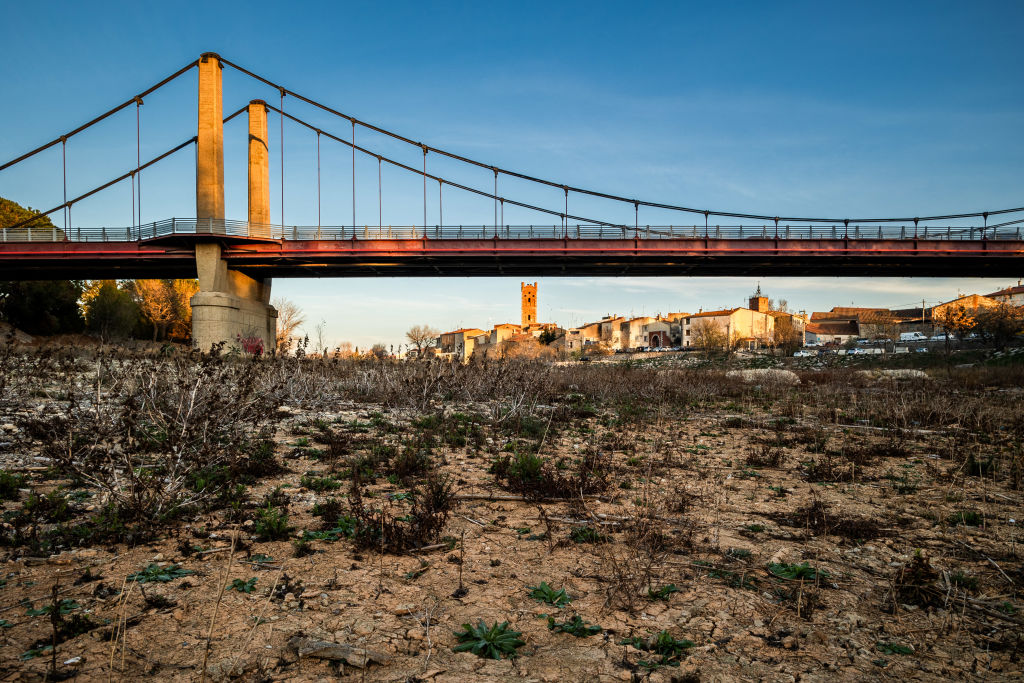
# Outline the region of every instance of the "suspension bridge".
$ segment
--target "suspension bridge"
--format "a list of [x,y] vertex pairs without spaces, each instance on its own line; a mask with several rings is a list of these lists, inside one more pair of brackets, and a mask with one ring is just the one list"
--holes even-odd
[[[152,86],[73,130],[0,165],[0,179],[45,150],[60,148],[62,203],[0,229],[0,269],[3,279],[199,277],[200,291],[193,300],[194,339],[199,346],[256,334],[272,347],[277,312],[268,304],[272,277],[737,275],[860,276],[1015,276],[1021,274],[1023,207],[934,215],[886,217],[771,216],[650,201],[573,186],[490,164],[426,144],[357,118],[285,87],[214,53],[206,53]],[[68,197],[67,148],[80,133],[135,107],[136,164],[74,197]],[[145,98],[195,69],[198,73],[198,123],[196,135],[147,160],[142,160],[139,113]],[[196,215],[142,223],[142,176],[151,168],[195,148]],[[290,225],[285,221],[284,121],[316,138],[316,225]],[[243,114],[248,118],[247,219],[228,219],[225,214],[224,126]],[[351,155],[351,220],[321,221],[321,141],[342,145]],[[417,224],[384,225],[383,168],[407,174],[422,182],[422,221]],[[132,185],[132,225],[76,227],[72,218],[74,206],[123,184]],[[224,116],[222,82],[225,68],[277,93],[276,102],[257,99]],[[474,197],[494,206],[487,218],[444,215],[445,193]],[[436,157],[483,174],[488,183],[472,183],[433,171],[427,161]],[[412,149],[420,164],[365,146],[360,132]],[[273,151],[280,152],[280,215],[271,217],[269,160]],[[356,157],[376,163],[376,196],[365,196],[365,177],[357,194]],[[559,199],[552,206],[500,188],[509,181],[547,191]],[[594,213],[595,201],[619,207],[615,214],[632,213],[632,223]],[[356,223],[357,198],[362,207],[377,205],[377,225]],[[297,113],[299,106],[337,123],[336,129],[314,124]],[[506,223],[506,208],[535,218],[536,224]],[[678,217],[678,222],[649,224],[643,214]],[[271,141],[268,112],[279,120],[278,140]],[[438,213],[428,217],[428,194]]]

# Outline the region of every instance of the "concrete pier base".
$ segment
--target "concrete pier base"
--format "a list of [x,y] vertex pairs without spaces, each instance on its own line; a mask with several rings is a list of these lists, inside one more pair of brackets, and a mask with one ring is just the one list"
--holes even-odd
[[201,290],[191,298],[192,313],[193,345],[200,350],[207,353],[214,344],[223,343],[226,349],[233,348],[252,351],[258,349],[265,354],[275,350],[277,310],[269,304],[271,288],[270,281],[260,281],[228,268],[221,256],[221,246],[215,243],[196,244],[196,260]]

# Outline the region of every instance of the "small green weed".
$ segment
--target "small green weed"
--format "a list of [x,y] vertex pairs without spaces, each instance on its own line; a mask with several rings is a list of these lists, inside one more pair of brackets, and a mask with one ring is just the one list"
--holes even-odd
[[248,580],[234,579],[227,589],[248,594],[253,592],[258,579],[256,577],[252,577]]
[[462,624],[463,632],[453,632],[460,644],[452,648],[456,652],[471,652],[482,658],[501,659],[504,655],[511,658],[517,656],[516,649],[526,644],[520,638],[521,632],[511,630],[507,621],[500,624],[496,622],[489,628],[482,619],[477,626]]
[[830,576],[827,571],[811,567],[807,562],[802,564],[788,563],[774,563],[769,565],[768,569],[774,575],[781,578],[793,580],[798,579],[804,579],[813,580],[819,577],[826,579]]
[[677,666],[688,650],[696,645],[691,641],[683,639],[675,639],[667,630],[663,630],[647,638],[635,637],[622,640],[619,644],[632,646],[658,656],[658,660],[640,660],[637,664],[643,668],[655,669],[661,666]]
[[53,645],[48,645],[43,647],[30,649],[21,654],[19,658],[23,661],[34,659],[36,657],[49,654],[53,649]]
[[162,567],[156,564],[151,563],[144,570],[129,575],[126,580],[139,583],[150,583],[154,582],[163,583],[169,582],[182,577],[194,574],[193,570],[184,569],[176,564],[167,565]]
[[650,600],[657,600],[668,601],[670,596],[675,593],[679,592],[679,589],[673,584],[669,584],[656,590],[654,589],[649,589],[647,597]]
[[884,642],[880,641],[876,643],[876,648],[883,653],[889,655],[904,655],[913,654],[914,650],[909,647],[892,642]]
[[529,587],[530,591],[529,596],[538,601],[558,607],[563,607],[571,603],[572,599],[567,593],[564,588],[556,590],[546,582],[541,582],[539,586]]
[[547,618],[548,624],[548,629],[557,633],[566,633],[581,638],[599,634],[603,629],[598,625],[588,625],[580,616],[576,615],[571,619],[560,623],[550,616]]
[[[69,599],[62,599],[58,604],[59,613],[62,615],[68,615],[74,610],[81,607],[76,601]],[[28,608],[25,615],[34,617],[51,614],[53,610],[53,604],[46,605],[38,609]]]
[[972,592],[978,590],[979,586],[979,582],[978,578],[970,575],[962,571],[957,571],[950,574],[949,578],[952,585],[963,589],[963,590]]
[[419,578],[425,574],[431,566],[426,562],[422,562],[418,568],[406,573],[404,576],[407,580],[415,580]]
[[602,534],[592,527],[583,526],[573,528],[570,534],[570,539],[576,543],[591,543],[595,544],[608,542],[610,540],[607,535]]
[[949,523],[953,525],[974,526],[981,526],[984,521],[983,516],[976,511],[968,510],[962,510],[952,513],[948,519]]
[[354,538],[358,529],[358,520],[347,515],[343,515],[338,518],[334,528],[321,531],[304,531],[302,538],[308,541],[316,540],[325,541],[336,541],[342,538]]

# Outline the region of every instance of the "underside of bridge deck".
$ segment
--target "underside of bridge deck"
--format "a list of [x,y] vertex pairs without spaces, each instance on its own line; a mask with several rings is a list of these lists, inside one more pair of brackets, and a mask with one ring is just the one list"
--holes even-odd
[[[857,276],[1016,277],[1024,270],[1024,241],[866,240],[664,240],[482,239],[460,240],[379,240],[291,241],[287,240],[237,241],[223,241],[223,258],[229,267],[253,277],[450,277],[505,276]],[[194,244],[182,236],[171,242],[80,243],[74,242],[0,244],[0,271],[6,279],[172,277],[195,277]]]

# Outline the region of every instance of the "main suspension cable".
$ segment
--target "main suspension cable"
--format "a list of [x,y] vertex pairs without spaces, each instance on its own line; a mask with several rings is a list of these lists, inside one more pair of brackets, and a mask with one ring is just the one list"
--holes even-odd
[[1,171],[35,155],[83,131],[113,115],[164,86],[198,65],[198,59],[191,62],[161,81],[128,100],[69,132],[37,148],[1,165],[0,170]]
[[70,212],[73,205],[128,178],[133,178],[137,170],[145,169],[189,146],[196,143],[198,138],[195,136],[141,165],[136,169],[132,169],[117,177],[76,197],[46,211],[36,212],[30,217],[7,227],[8,230],[19,228],[43,217],[62,209],[67,209],[70,223]]
[[[71,200],[67,200],[66,179],[64,190],[64,203],[45,212],[36,212],[30,217],[7,227],[7,229],[14,229],[28,224],[41,217],[46,216],[60,209],[66,210],[67,220],[67,228],[70,229],[71,221],[71,211],[74,204],[115,184],[154,164],[197,142],[197,135],[143,164],[138,164],[136,168]],[[243,112],[247,110],[247,104],[222,120],[225,125]]]
[[984,214],[993,215],[1022,212],[1024,207],[1018,207],[991,211],[915,217],[867,218],[782,217],[720,210],[703,209],[637,199],[571,186],[488,164],[438,148],[428,146],[397,133],[366,122],[332,108],[322,103],[285,88],[222,57],[221,62],[252,78],[277,89],[284,90],[297,99],[331,114],[350,121],[354,129],[356,124],[410,145],[417,146],[458,161],[482,168],[490,169],[509,176],[594,197],[648,207],[681,212],[766,221],[776,220],[807,223],[837,223],[847,221],[857,223],[876,223],[947,220],[980,217]]
[[[415,174],[423,174],[428,178],[483,197],[492,199],[496,197],[490,193],[427,173],[421,170],[352,143],[321,129],[321,135],[352,148],[353,156],[356,150],[369,156],[378,157],[383,161],[397,167]],[[506,198],[498,197],[499,202],[504,202],[527,209],[553,216],[563,216],[562,212]],[[619,224],[583,216],[569,215],[565,218],[594,225],[615,226]],[[314,132],[320,129],[311,124],[291,114],[284,113],[286,118]],[[271,105],[267,105],[269,110],[281,112]]]

